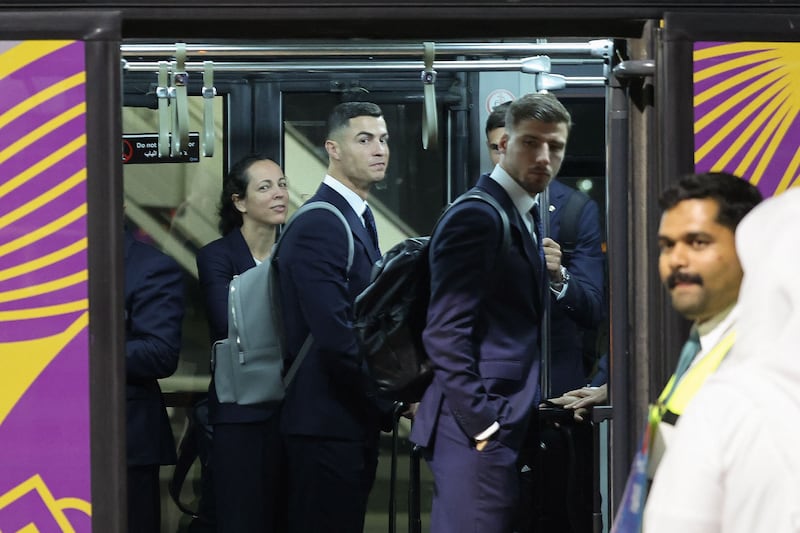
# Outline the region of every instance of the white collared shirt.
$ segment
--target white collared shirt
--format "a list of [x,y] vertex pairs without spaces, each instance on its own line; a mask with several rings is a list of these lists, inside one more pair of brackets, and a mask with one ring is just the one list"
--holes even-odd
[[735,325],[739,314],[739,309],[737,304],[735,304],[703,324],[697,325],[701,349],[692,361],[689,367],[690,368],[707,355]]
[[539,196],[533,197],[526,191],[498,164],[489,176],[501,186],[506,191],[515,207],[520,214],[527,228],[530,235],[534,236],[533,227],[533,221],[530,212]]
[[332,188],[344,198],[358,216],[363,226],[365,224],[363,217],[367,204],[361,197],[337,179],[327,174],[322,182]]
[[[738,316],[738,305],[734,304],[702,324],[692,326],[697,328],[701,347],[683,375],[687,375],[688,371],[711,352],[716,345],[735,327]],[[654,475],[662,457],[674,437],[675,425],[661,421],[658,425],[657,433],[652,444],[649,472],[650,478]]]

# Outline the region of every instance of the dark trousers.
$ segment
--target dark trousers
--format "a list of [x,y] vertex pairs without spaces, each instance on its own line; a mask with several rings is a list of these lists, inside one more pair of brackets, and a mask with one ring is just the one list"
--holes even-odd
[[139,466],[127,466],[127,513],[128,533],[156,533],[160,531],[160,503],[159,480],[159,465],[143,465]]
[[467,437],[450,414],[443,410],[438,419],[433,446],[422,451],[434,478],[434,492],[431,516],[431,531],[435,533],[511,533],[518,492],[517,451],[494,439],[490,440],[482,451],[476,451],[473,439]]
[[283,532],[286,518],[285,483],[285,463],[282,443],[278,429],[279,416],[273,416],[265,422],[215,424],[212,447],[212,475],[216,505],[217,533],[264,533]]
[[376,446],[368,446],[358,441],[346,441],[312,437],[289,435],[285,439],[288,458],[289,496],[289,533],[323,532],[328,533],[362,533],[368,496],[374,482],[377,465],[378,450]]

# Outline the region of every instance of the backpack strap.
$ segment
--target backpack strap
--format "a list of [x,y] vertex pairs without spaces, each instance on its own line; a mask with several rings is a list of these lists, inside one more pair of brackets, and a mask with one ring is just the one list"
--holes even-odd
[[[350,227],[341,211],[337,207],[330,203],[325,201],[316,201],[304,204],[294,213],[284,225],[281,232],[281,237],[286,233],[292,224],[299,216],[308,211],[315,209],[324,209],[334,214],[339,219],[346,229],[346,234],[348,242],[348,260],[346,269],[349,275],[354,259],[354,243]],[[277,251],[282,239],[280,237],[275,245],[273,256],[276,256]]]
[[[349,275],[354,259],[354,243],[351,229],[344,216],[338,208],[329,202],[321,201],[317,201],[303,204],[285,224],[273,251],[272,257],[277,257],[277,252],[283,236],[286,234],[293,221],[304,213],[314,209],[324,209],[334,214],[341,222],[344,226],[348,242],[348,257],[346,270]],[[313,336],[309,333],[302,345],[295,359],[284,377],[284,388],[288,387],[313,344]],[[273,292],[272,301],[274,308],[277,308],[277,299]],[[275,269],[270,270],[275,273]]]
[[572,189],[568,198],[561,210],[560,216],[559,243],[561,247],[562,256],[561,263],[568,268],[572,256],[576,249],[578,237],[578,224],[581,212],[590,199],[588,196],[576,190]]
[[505,252],[509,249],[511,241],[510,232],[510,225],[508,217],[505,211],[500,205],[495,198],[486,191],[482,189],[474,188],[458,197],[447,209],[462,201],[470,199],[477,199],[489,204],[497,211],[501,219],[501,223],[503,228],[503,234],[502,251]]

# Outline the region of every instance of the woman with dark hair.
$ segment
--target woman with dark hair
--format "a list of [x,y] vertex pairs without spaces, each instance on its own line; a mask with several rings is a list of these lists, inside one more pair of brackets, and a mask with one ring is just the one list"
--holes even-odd
[[[264,533],[281,530],[285,519],[285,505],[281,496],[284,491],[282,449],[278,426],[277,408],[266,404],[244,405],[218,402],[213,376],[209,388],[209,420],[213,427],[213,443],[210,463],[218,533]],[[228,331],[228,292],[230,279],[268,259],[277,237],[278,227],[286,220],[289,200],[286,179],[279,165],[262,154],[251,154],[237,162],[224,178],[219,209],[219,226],[222,237],[204,246],[196,256],[200,285],[205,298],[211,342],[226,338]]]

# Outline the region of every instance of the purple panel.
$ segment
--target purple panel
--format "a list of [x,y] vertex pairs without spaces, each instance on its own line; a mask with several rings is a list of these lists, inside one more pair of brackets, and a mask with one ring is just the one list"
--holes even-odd
[[[35,350],[53,350],[48,356],[49,365],[41,369],[31,366],[38,361],[23,349],[20,362],[11,368],[20,368],[17,383],[24,384],[33,381],[12,404],[2,406],[10,410],[0,426],[0,498],[30,479],[38,480],[37,492],[27,492],[6,505],[0,513],[0,531],[17,531],[31,523],[41,532],[63,531],[55,522],[55,517],[68,522],[76,533],[91,533],[91,518],[78,508],[61,512],[46,505],[47,500],[75,499],[91,504],[89,411],[89,352],[88,327],[83,324],[60,351],[57,344],[38,344]],[[84,42],[75,41],[44,57],[36,57],[33,50],[27,64],[0,80],[0,114],[61,80],[85,71]],[[0,166],[0,187],[25,171],[50,158],[68,143],[86,134],[85,116],[80,115],[28,146],[16,149]],[[0,216],[41,197],[43,191],[52,191],[78,171],[86,168],[86,150],[82,147],[13,189],[0,193]],[[0,353],[10,353],[8,343],[40,340],[62,334],[77,320],[86,316],[86,309],[43,318],[0,318]],[[0,246],[43,227],[56,218],[86,204],[86,185],[85,181],[6,226],[0,234]],[[0,151],[51,118],[85,100],[85,86],[81,85],[47,101],[0,129]],[[4,254],[0,261],[0,270],[18,267],[86,237],[86,216],[20,250]],[[44,284],[86,270],[87,255],[85,250],[47,267],[26,271],[0,283],[3,291]],[[88,298],[88,283],[84,282],[46,294],[2,303],[0,311],[17,310],[34,314],[36,309]],[[0,47],[0,62],[9,50]]]
[[[41,308],[59,305],[71,304],[76,301],[86,299],[87,296],[86,291],[85,282],[80,282],[76,284],[72,284],[54,291],[22,298],[8,302],[2,302],[0,305],[0,311],[22,311],[27,310],[34,311]],[[40,337],[37,334],[29,329],[18,331],[22,336],[20,340],[23,338],[30,339]],[[37,272],[31,275],[21,276],[14,281],[24,281],[30,278],[36,278]],[[56,270],[63,265],[57,264],[42,270],[42,272],[47,272]]]
[[768,192],[770,195],[774,193],[788,167],[798,148],[798,139],[800,139],[800,122],[797,115],[783,138],[782,143],[778,151],[770,158],[765,172],[758,185],[762,192]]
[[62,533],[62,529],[53,515],[40,491],[36,490],[33,488],[24,494],[9,505],[0,509],[0,527],[4,527],[2,531],[22,531],[25,526],[34,525],[33,531],[41,533]]
[[[82,114],[60,126],[29,145],[25,147],[0,165],[0,175],[11,177],[20,173],[42,160],[51,157],[54,152],[77,139],[85,133],[86,116]],[[73,153],[77,155],[80,148]],[[85,153],[82,158],[85,162]],[[63,176],[63,179],[70,176]]]
[[5,95],[0,101],[0,114],[15,106],[31,96],[62,80],[85,70],[84,55],[84,43],[77,41],[61,48],[52,53],[36,59],[4,78],[0,78],[0,94]]
[[[11,266],[29,262],[43,255],[42,250],[51,251],[59,249],[82,238],[86,235],[86,214],[56,232],[52,232],[41,239],[10,253],[0,256],[0,271],[11,267]],[[46,213],[50,216],[42,216],[37,212],[23,218],[18,225],[23,228],[29,228],[28,231],[21,232],[6,240],[11,241],[15,238],[23,235],[27,235],[34,229],[60,217],[62,214],[60,210],[54,213]],[[67,208],[70,206],[58,206]]]
[[[61,180],[65,180],[86,167],[86,156],[85,147],[81,147],[35,176],[6,194],[0,204],[0,217],[41,196],[42,191],[53,189],[52,175],[61,176]],[[76,205],[73,198],[71,202],[53,202],[20,220],[10,227],[0,232],[0,245],[4,244],[24,235],[45,224],[45,220],[53,220],[66,213],[71,211],[84,201]],[[27,170],[30,165],[30,160],[26,159],[20,154],[0,165],[0,175],[8,177],[15,176]],[[85,185],[79,184],[74,187],[80,191],[85,190]]]
[[[77,497],[89,502],[90,470],[88,379],[88,355],[87,333],[85,329],[57,356],[32,384],[0,427],[0,442],[11,443],[11,449],[4,449],[3,474],[0,478],[0,495],[34,475],[39,475],[54,498]],[[21,516],[36,523],[49,524],[47,508],[42,505],[27,506],[21,503],[18,509],[15,504],[10,505],[8,513],[0,516],[0,531],[15,531],[10,525],[19,521]],[[33,515],[24,517],[28,511]],[[77,531],[91,531],[90,528]]]
[[39,105],[12,121],[2,128],[3,133],[0,137],[0,150],[5,149],[20,138],[28,134],[63,113],[71,109],[85,100],[85,85],[81,84]]
[[83,311],[65,314],[61,316],[36,318],[14,321],[15,326],[0,329],[0,343],[9,342],[16,342],[31,339],[26,331],[35,331],[42,337],[47,337],[55,335],[64,331],[67,326],[80,316]]
[[[8,280],[0,281],[0,290],[13,290],[35,285],[45,280],[52,281],[84,271],[86,268],[86,250],[81,250],[52,264],[38,267],[34,270],[22,273]],[[55,292],[52,298],[54,304],[63,303],[63,300],[55,297]],[[7,302],[1,305],[8,305]]]

